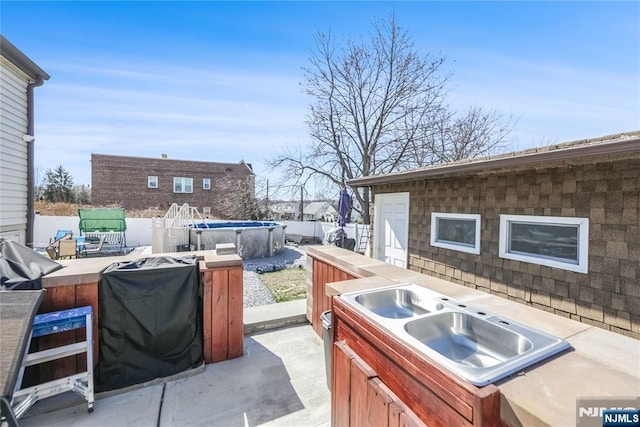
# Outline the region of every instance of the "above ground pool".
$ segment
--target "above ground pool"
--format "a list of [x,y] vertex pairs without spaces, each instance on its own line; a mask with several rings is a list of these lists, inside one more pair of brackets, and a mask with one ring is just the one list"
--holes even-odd
[[202,250],[213,250],[217,244],[232,243],[236,246],[236,250],[242,259],[251,259],[269,257],[281,252],[284,248],[285,230],[286,226],[273,222],[247,221],[229,221],[225,222],[206,222],[195,224],[189,231],[189,243],[195,248]]

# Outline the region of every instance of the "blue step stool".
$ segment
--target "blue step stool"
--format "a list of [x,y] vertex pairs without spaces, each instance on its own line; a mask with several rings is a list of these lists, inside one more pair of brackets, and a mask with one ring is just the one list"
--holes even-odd
[[[32,353],[25,354],[16,385],[12,401],[12,406],[15,414],[18,419],[39,400],[69,391],[74,391],[88,402],[88,412],[93,412],[94,396],[93,368],[92,307],[86,306],[77,308],[37,315],[34,319],[31,337],[38,337],[81,328],[85,328],[87,337],[84,341]],[[86,352],[87,370],[73,375],[23,389],[21,387],[25,367],[43,363]]]

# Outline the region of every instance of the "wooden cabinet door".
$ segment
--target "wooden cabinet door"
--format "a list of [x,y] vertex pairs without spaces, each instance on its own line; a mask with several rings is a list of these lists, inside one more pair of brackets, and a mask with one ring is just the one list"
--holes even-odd
[[385,427],[389,426],[398,427],[415,427],[426,426],[403,402],[398,399],[378,377],[374,371],[343,341],[334,343],[333,348],[332,381],[332,427],[339,427]]

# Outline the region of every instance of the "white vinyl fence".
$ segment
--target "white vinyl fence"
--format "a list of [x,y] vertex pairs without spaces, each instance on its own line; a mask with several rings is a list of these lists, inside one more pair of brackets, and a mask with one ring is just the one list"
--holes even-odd
[[[34,241],[36,246],[46,246],[58,230],[72,230],[74,236],[80,234],[79,227],[79,216],[48,216],[36,215],[34,226]],[[153,218],[126,218],[127,229],[126,234],[127,247],[152,246],[152,224]],[[300,235],[307,237],[317,237],[320,242],[327,231],[337,227],[335,223],[312,221],[277,221],[287,226],[284,233]],[[347,224],[344,228],[349,238],[354,238],[358,249],[360,242],[367,240],[368,232],[368,226],[360,224]],[[366,233],[363,240],[362,233]]]
[[[326,232],[337,227],[336,223],[330,222],[307,221],[303,222],[299,221],[277,221],[287,226],[286,230],[286,234],[300,235],[307,237],[317,237],[321,242]],[[369,243],[369,225],[351,223],[343,227],[348,237],[356,240],[356,249],[362,251]],[[359,247],[362,243],[362,248]]]

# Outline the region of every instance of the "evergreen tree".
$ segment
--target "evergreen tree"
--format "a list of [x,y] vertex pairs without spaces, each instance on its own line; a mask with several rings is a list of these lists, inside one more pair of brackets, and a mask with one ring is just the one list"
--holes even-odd
[[43,196],[44,200],[51,202],[74,202],[73,182],[73,178],[67,170],[62,165],[58,165],[54,170],[47,170],[46,175],[46,187]]

